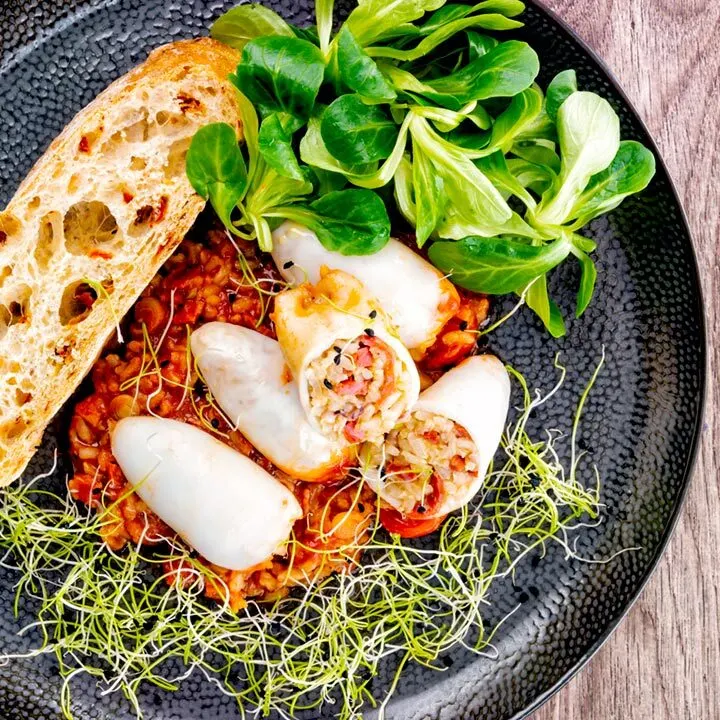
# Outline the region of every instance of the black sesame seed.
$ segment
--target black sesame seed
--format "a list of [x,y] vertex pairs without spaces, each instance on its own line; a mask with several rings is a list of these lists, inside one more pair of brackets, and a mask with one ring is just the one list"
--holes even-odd
[[228,299],[230,303],[234,303],[237,297],[237,294],[234,292],[229,292],[228,295]]
[[283,268],[284,269],[289,269],[294,266],[294,262],[291,260],[284,263]]
[[334,357],[333,361],[335,365],[339,365],[341,361],[342,356],[339,354]]
[[336,353],[342,353],[342,348],[338,346],[334,346],[333,349]]
[[370,337],[374,337],[375,333],[375,331],[371,328],[366,328],[364,331],[364,333]]
[[426,512],[426,508],[422,505],[420,505],[419,507],[418,505],[417,511],[418,513],[423,514]]
[[203,394],[205,390],[205,386],[203,382],[202,381],[198,379],[195,383],[193,388],[195,393],[195,394],[199,395]]
[[170,361],[169,359],[165,359],[159,362],[160,366],[162,368],[163,368],[167,367],[170,363]]
[[461,321],[459,324],[459,328],[461,331],[465,331],[467,329],[468,325],[469,324],[465,321]]
[[530,483],[533,488],[537,488],[540,484],[540,479],[537,475],[533,475],[530,479]]
[[377,310],[372,310],[369,315],[370,319],[375,319],[377,316]]
[[213,418],[211,421],[211,424],[214,429],[218,429],[220,425],[220,423],[218,419],[217,418]]
[[358,503],[358,510],[362,513],[366,512],[365,511],[365,505],[362,503]]
[[328,379],[324,379],[324,381],[323,382],[326,388],[331,390],[333,389],[333,385],[332,384]]

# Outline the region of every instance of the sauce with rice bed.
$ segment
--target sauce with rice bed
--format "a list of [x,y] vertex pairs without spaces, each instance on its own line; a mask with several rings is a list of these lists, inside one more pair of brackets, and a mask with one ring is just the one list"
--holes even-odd
[[[200,223],[177,249],[138,299],[123,328],[126,345],[111,342],[92,370],[93,393],[76,404],[70,426],[70,450],[75,474],[68,484],[73,498],[98,510],[105,510],[109,517],[102,530],[103,540],[116,551],[129,542],[152,546],[178,537],[132,490],[110,450],[110,433],[119,419],[133,415],[154,415],[192,424],[208,432],[262,466],[295,494],[305,515],[294,526],[287,557],[276,556],[246,571],[229,571],[198,558],[226,583],[233,611],[243,607],[247,598],[268,601],[285,595],[293,585],[319,580],[335,571],[347,569],[359,557],[348,558],[347,544],[363,546],[375,521],[377,496],[366,484],[360,486],[352,470],[340,468],[337,476],[321,484],[296,480],[275,467],[232,427],[210,396],[195,367],[188,344],[191,332],[205,323],[215,321],[234,323],[276,338],[270,317],[272,297],[262,295],[246,279],[248,271],[274,292],[282,291],[285,285],[270,256],[260,253],[256,244],[233,239],[215,225],[203,227]],[[487,318],[488,299],[461,291],[462,304],[418,366],[430,383],[474,351],[477,337],[473,331]],[[167,582],[182,582],[191,577],[179,563],[166,563]],[[222,599],[217,583],[205,582],[205,594],[211,598]],[[238,259],[238,249],[244,254],[244,269]]]

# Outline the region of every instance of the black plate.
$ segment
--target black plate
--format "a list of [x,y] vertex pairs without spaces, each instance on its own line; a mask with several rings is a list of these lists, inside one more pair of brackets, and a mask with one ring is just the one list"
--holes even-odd
[[[602,475],[606,520],[599,528],[582,531],[577,550],[585,557],[601,559],[629,546],[641,548],[600,565],[566,561],[558,547],[542,559],[528,558],[512,581],[497,586],[489,619],[498,618],[520,602],[520,608],[495,636],[495,657],[478,658],[458,650],[445,674],[408,666],[387,714],[388,719],[519,718],[536,708],[588,660],[622,618],[652,572],[673,528],[688,483],[702,414],[705,362],[703,310],[695,259],[684,214],[662,163],[650,188],[590,227],[598,244],[599,281],[596,299],[582,320],[574,322],[566,339],[552,342],[529,313],[522,312],[493,336],[492,348],[526,374],[531,383],[548,388],[553,381],[552,358],[559,349],[570,370],[568,383],[538,423],[567,429],[569,414],[604,345],[608,362],[588,403],[581,434],[581,445],[591,451]],[[173,39],[205,33],[210,21],[234,0],[2,0],[0,27],[0,206],[4,205],[38,156],[72,116],[115,78],[142,60],[153,47]],[[562,68],[576,68],[581,86],[607,97],[621,116],[623,136],[654,146],[624,95],[595,57],[561,22],[537,6],[525,14],[526,28],[521,34],[542,56],[542,83]],[[0,715],[7,720],[58,717],[59,678],[52,659],[17,661],[0,668]],[[237,709],[205,680],[194,676],[174,695],[149,689],[142,695],[147,718],[155,720],[237,718]],[[0,646],[3,652],[22,651],[37,642],[37,636],[15,637],[18,629],[33,618],[31,606],[14,620],[11,610],[13,575],[3,571],[0,575]],[[93,680],[77,680],[74,704],[77,717],[121,720],[132,715],[120,696],[100,697]],[[570,265],[554,278],[553,290],[567,316],[571,316],[577,273]],[[58,420],[28,472],[28,477],[49,466],[51,453],[66,427]],[[282,0],[268,3],[294,22],[307,22],[311,3]]]

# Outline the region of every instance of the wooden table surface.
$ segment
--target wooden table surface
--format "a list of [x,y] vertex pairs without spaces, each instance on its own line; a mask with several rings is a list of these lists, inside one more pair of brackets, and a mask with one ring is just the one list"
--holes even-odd
[[531,720],[715,720],[720,717],[720,487],[720,415],[717,411],[717,374],[720,369],[720,122],[720,2],[716,0],[545,0],[606,62],[620,82],[656,140],[689,216],[703,282],[710,347],[707,403],[702,447],[687,501],[674,537],[654,576],[629,615],[588,666],[538,712]]

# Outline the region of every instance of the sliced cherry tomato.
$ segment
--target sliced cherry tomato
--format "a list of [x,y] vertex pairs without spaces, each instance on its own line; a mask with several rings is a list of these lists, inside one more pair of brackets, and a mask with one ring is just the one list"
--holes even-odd
[[385,529],[389,532],[399,535],[404,538],[415,538],[427,535],[435,531],[442,523],[447,515],[417,519],[404,516],[399,512],[390,508],[382,508],[380,511],[380,521]]

